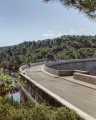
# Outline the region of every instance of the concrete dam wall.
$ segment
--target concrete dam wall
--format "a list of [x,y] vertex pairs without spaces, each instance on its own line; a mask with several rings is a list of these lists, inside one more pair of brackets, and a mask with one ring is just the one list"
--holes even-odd
[[61,104],[55,97],[54,99],[54,96],[49,93],[49,91],[42,86],[37,83],[33,81],[29,78],[24,75],[25,74],[20,73],[21,78],[23,82],[25,85],[24,87],[26,91],[27,91],[29,95],[26,96],[25,96],[23,92],[25,91],[20,91],[22,92],[21,95],[21,100],[26,102],[28,99],[31,100],[31,99],[27,97],[30,95],[31,97],[32,95],[32,97],[36,103],[46,103],[48,105],[58,107],[62,106],[62,102]]
[[65,75],[73,75],[74,70],[88,71],[90,74],[90,75],[94,75],[95,77],[96,73],[96,59],[79,59],[75,60],[69,60],[61,61],[50,63],[46,63],[45,66],[45,70],[53,74],[58,75],[60,74],[62,77],[63,73]]
[[[94,119],[87,114],[83,112],[79,109],[71,104],[68,103],[63,99],[49,90],[44,87],[30,78],[30,77],[27,76],[26,71],[29,68],[29,69],[30,70],[32,66],[33,68],[33,70],[36,66],[40,65],[44,65],[45,63],[45,70],[53,74],[63,73],[68,75],[72,74],[72,75],[75,74],[75,78],[78,78],[78,75],[81,81],[83,80],[80,78],[84,78],[85,80],[84,76],[85,78],[84,74],[88,74],[89,74],[90,71],[91,75],[96,75],[96,59],[83,59],[81,60],[76,60],[60,61],[56,62],[42,63],[38,63],[30,64],[30,68],[27,66],[29,65],[25,65],[20,68],[20,73],[19,71],[22,80],[25,84],[24,88],[25,90],[25,93],[28,94],[27,97],[25,96],[23,92],[24,92],[23,90],[21,94],[21,99],[25,99],[25,101],[29,99],[31,100],[33,98],[35,102],[42,103],[44,103],[44,101],[47,105],[59,107],[62,106],[64,106],[71,110],[73,110],[74,109],[77,113],[80,119],[81,120],[96,120]],[[93,78],[89,78],[91,79],[93,79],[92,83],[93,82],[94,83],[94,79],[96,79],[96,78],[91,77]],[[39,74],[40,70],[38,68],[37,73]],[[33,73],[37,72],[35,70],[34,69]],[[89,81],[89,79],[86,79],[86,81]],[[82,74],[80,75],[81,74],[77,74],[78,72]],[[75,71],[77,73],[76,74],[74,73]],[[87,75],[89,77],[90,75],[89,76]],[[62,80],[61,81],[62,83]]]

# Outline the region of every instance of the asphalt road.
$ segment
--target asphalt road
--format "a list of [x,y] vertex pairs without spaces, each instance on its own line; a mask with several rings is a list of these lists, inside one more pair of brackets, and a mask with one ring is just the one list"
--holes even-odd
[[27,70],[25,74],[30,77],[30,78],[46,88],[52,92],[56,94],[67,101],[75,106],[81,110],[88,114],[96,119],[96,90],[91,88],[85,87],[87,86],[82,86],[82,85],[71,82],[63,79],[50,76],[42,72],[41,69],[42,65],[38,65],[40,66],[36,66],[31,68]]

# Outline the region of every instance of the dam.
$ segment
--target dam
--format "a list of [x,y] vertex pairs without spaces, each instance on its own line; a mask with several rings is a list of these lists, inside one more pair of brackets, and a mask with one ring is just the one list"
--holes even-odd
[[28,94],[29,99],[34,99],[34,102],[42,103],[44,102],[49,105],[58,107],[63,106],[64,106],[71,110],[74,110],[80,118],[80,120],[96,120],[96,76],[95,78],[96,72],[96,59],[82,59],[78,60],[67,60],[54,62],[50,62],[46,63],[47,62],[37,63],[31,63],[29,68],[28,65],[21,66],[19,71],[21,78],[23,82],[26,81],[24,88],[26,92],[26,94]]

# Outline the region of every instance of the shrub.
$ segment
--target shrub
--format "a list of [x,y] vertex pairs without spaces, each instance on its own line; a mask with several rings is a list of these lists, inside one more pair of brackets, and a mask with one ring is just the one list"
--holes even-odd
[[13,98],[9,98],[5,99],[1,97],[0,98],[0,120],[78,120],[78,119],[74,111],[70,111],[64,107],[56,108],[52,108],[48,106],[47,106],[44,104],[38,104],[34,105],[30,102],[20,104],[16,101],[13,100]]

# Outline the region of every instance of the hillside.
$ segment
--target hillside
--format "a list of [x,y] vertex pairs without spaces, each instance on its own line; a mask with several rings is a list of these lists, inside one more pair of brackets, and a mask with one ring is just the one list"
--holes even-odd
[[85,35],[79,36],[73,36],[65,35],[67,36],[62,36],[59,38],[52,39],[48,39],[40,41],[34,42],[36,41],[28,42],[24,42],[20,44],[8,47],[6,47],[0,50],[0,67],[1,67],[12,70],[16,70],[22,65],[27,63],[28,62],[38,62],[42,61],[51,56],[52,60],[54,58],[55,60],[70,59],[74,59],[89,58],[96,57],[96,36],[83,36]]
[[5,47],[0,47],[0,52],[3,48]]

